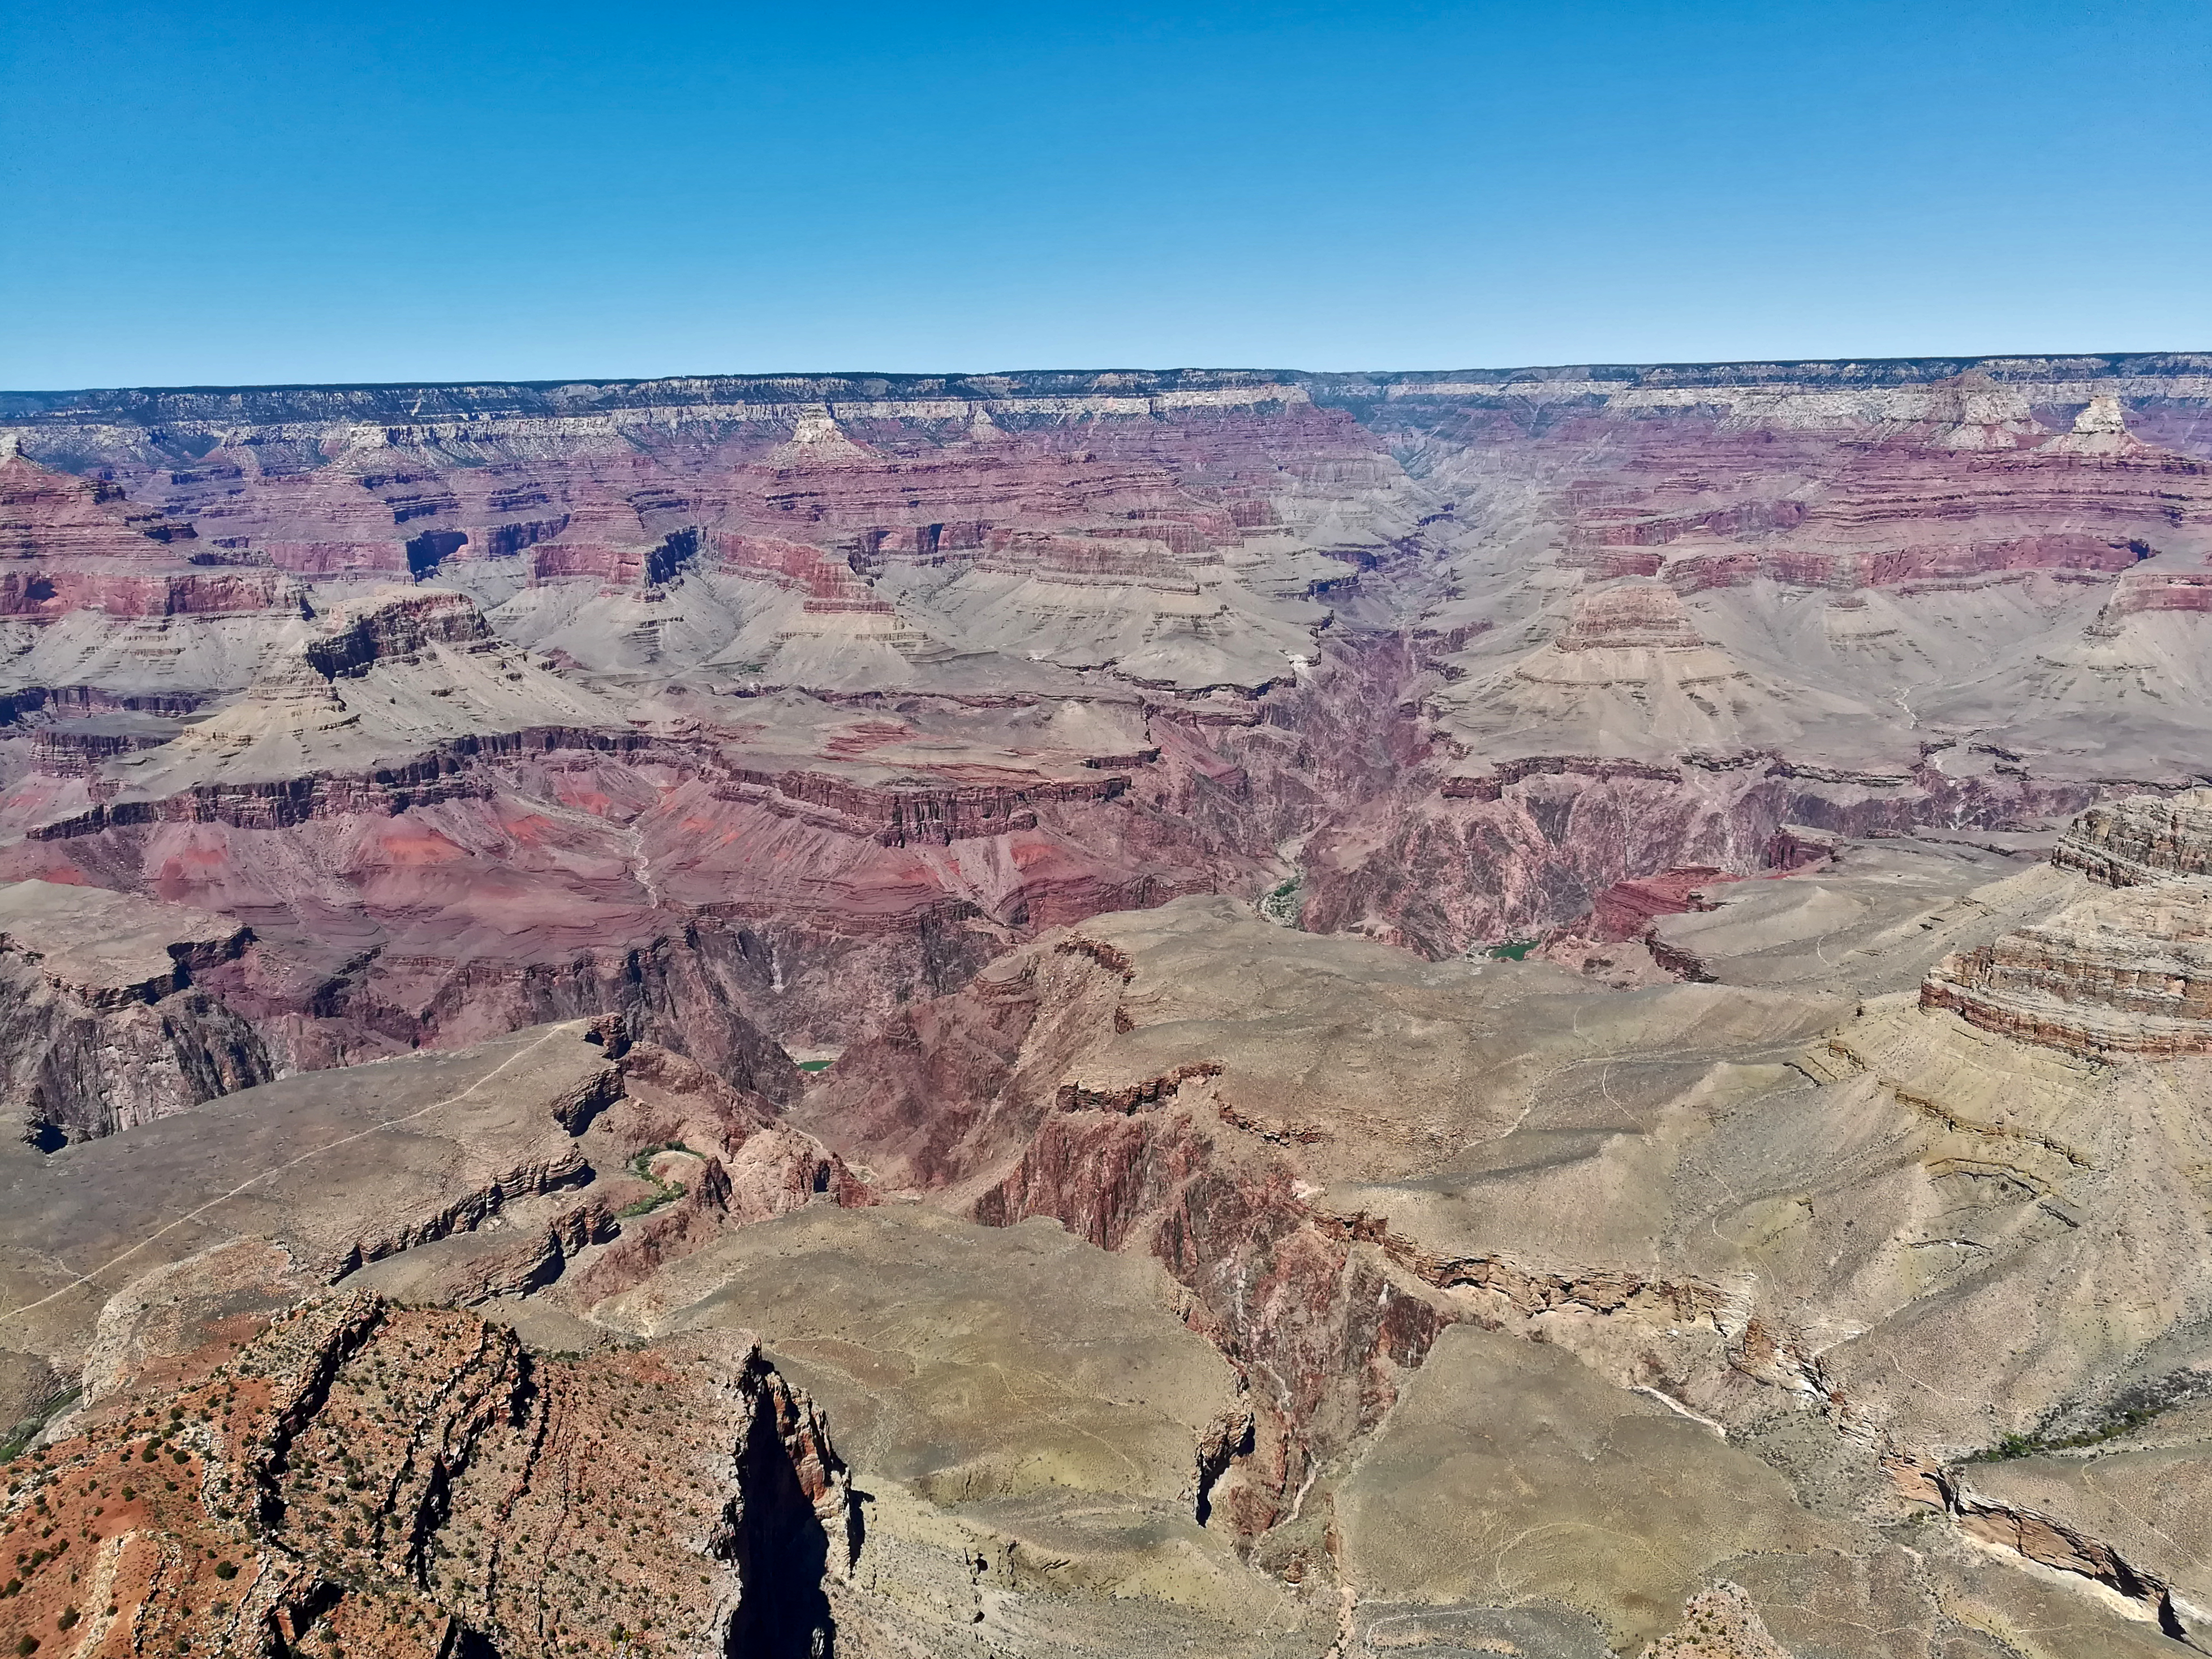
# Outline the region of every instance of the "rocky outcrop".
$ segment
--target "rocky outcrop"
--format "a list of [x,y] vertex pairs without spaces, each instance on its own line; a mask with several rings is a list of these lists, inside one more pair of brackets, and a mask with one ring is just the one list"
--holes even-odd
[[870,1189],[835,1152],[783,1121],[777,1103],[657,1044],[640,1042],[622,1056],[623,1077],[630,1103],[629,1133],[645,1143],[689,1147],[695,1156],[717,1156],[725,1165],[714,1199],[717,1208],[742,1220],[761,1219],[826,1197],[843,1207],[856,1207],[873,1201]]
[[0,1516],[11,1542],[37,1531],[63,1541],[19,1556],[6,1613],[12,1628],[119,1655],[212,1651],[278,1658],[310,1644],[397,1659],[466,1652],[653,1654],[739,1651],[783,1659],[829,1651],[834,1631],[823,1585],[848,1570],[858,1540],[855,1500],[821,1419],[744,1338],[708,1332],[647,1349],[565,1359],[531,1354],[510,1331],[462,1312],[404,1309],[356,1294],[308,1304],[281,1316],[257,1340],[152,1407],[103,1413],[42,1454],[33,1479],[16,1483]]
[[1620,942],[1639,938],[1658,916],[1712,908],[1711,902],[1703,897],[1704,888],[1737,878],[1712,867],[1665,871],[1658,875],[1620,881],[1596,894],[1591,909],[1592,935],[1600,941]]
[[118,619],[303,613],[306,598],[301,585],[290,578],[261,571],[197,571],[144,574],[81,570],[46,570],[34,574],[0,574],[0,617],[47,620],[78,611],[94,611]]
[[491,635],[477,607],[465,595],[446,592],[380,597],[347,607],[326,622],[324,635],[305,647],[307,664],[324,678],[360,675],[378,661],[413,655],[434,642],[465,646],[488,641]]
[[1130,780],[1118,775],[1066,781],[1041,781],[1027,788],[876,787],[810,771],[766,772],[737,768],[723,787],[736,799],[769,803],[771,810],[790,811],[777,803],[791,803],[822,809],[852,833],[866,835],[884,847],[948,846],[956,841],[986,838],[1037,828],[1036,805],[1046,804],[1109,802],[1127,791]]
[[1706,646],[1674,589],[1653,584],[1632,582],[1577,595],[1571,622],[1557,641],[1558,650],[1567,653],[1621,650],[1693,650]]
[[2002,937],[1989,945],[1946,957],[1923,984],[1922,1006],[1950,1010],[1975,1024],[2036,1043],[2089,1055],[2139,1054],[2154,1058],[2212,1052],[2212,884],[2179,879],[2132,887],[2076,903],[2045,922]]
[[[1690,549],[1663,562],[1664,580],[1684,595],[1747,586],[1761,580],[1792,586],[1845,592],[1865,587],[1929,590],[1940,586],[2042,571],[2083,581],[2130,570],[2150,550],[2140,540],[2062,532],[2045,535],[1909,547],[1873,553],[1792,548]],[[1662,568],[1661,560],[1650,561],[1655,574]]]
[[2163,611],[2197,616],[2212,611],[2212,572],[2170,569],[2132,572],[2115,583],[2112,594],[2087,632],[2091,639],[2118,637],[2128,617]]
[[1952,1467],[1928,1472],[1917,1484],[1947,1510],[1966,1536],[2018,1554],[2040,1567],[2087,1579],[2120,1597],[2143,1606],[2162,1635],[2193,1650],[2203,1651],[2204,1612],[2178,1600],[2173,1588],[2160,1574],[2128,1559],[2112,1544],[2085,1531],[2080,1524],[1977,1489],[1972,1467]]
[[270,1079],[276,1067],[266,1046],[247,1020],[196,984],[196,979],[236,960],[252,939],[250,931],[210,914],[97,889],[27,881],[0,887],[0,980],[9,1006],[0,1027],[0,1108],[27,1139],[46,1149],[117,1131]]
[[1953,1011],[1972,1024],[2045,1046],[2103,1058],[2136,1054],[2153,1058],[2212,1052],[2212,789],[2198,788],[2170,796],[2134,795],[2093,805],[2075,817],[2052,851],[2051,863],[2117,890],[2075,903],[2047,921],[1944,959],[1923,984],[1922,1006]]
[[2077,816],[2061,836],[2051,859],[2055,865],[2077,871],[2108,886],[2122,887],[2182,877],[2212,877],[2212,788],[2198,788],[2168,796],[2136,795],[2092,805]]
[[1401,1376],[1419,1366],[1452,1315],[1358,1245],[1366,1241],[1313,1212],[1294,1195],[1292,1170],[1247,1154],[1218,1107],[1130,1112],[1080,1103],[1047,1119],[1012,1171],[975,1203],[976,1219],[1005,1226],[1030,1216],[1051,1216],[1100,1248],[1139,1249],[1159,1258],[1194,1298],[1188,1318],[1251,1378],[1257,1406],[1250,1446],[1232,1470],[1208,1482],[1207,1505],[1238,1534],[1255,1538],[1297,1516],[1299,1492],[1320,1467],[1352,1444],[1388,1412]]

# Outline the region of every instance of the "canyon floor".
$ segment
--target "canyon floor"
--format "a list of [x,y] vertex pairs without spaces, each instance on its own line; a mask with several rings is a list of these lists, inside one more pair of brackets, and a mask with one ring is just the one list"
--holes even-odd
[[50,1655],[986,1656],[1506,1655],[1555,1659],[2069,1659],[2212,1650],[2212,359],[2168,356],[1317,375],[1243,370],[0,394],[0,1650]]

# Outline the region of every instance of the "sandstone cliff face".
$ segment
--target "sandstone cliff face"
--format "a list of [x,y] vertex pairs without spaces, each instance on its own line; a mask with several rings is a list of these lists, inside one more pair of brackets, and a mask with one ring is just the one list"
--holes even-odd
[[2071,822],[2052,854],[2055,865],[2080,871],[2106,885],[2122,887],[2174,878],[2212,876],[2212,789],[2194,789],[2167,797],[2133,796],[2091,806]]
[[2195,789],[2171,796],[2134,795],[2091,806],[2075,817],[2058,839],[2051,862],[2118,891],[2081,901],[2041,923],[1943,960],[1922,987],[1922,1006],[1953,1011],[1975,1024],[2034,1043],[2093,1056],[2166,1056],[2205,1052],[2212,1036],[2212,959],[2205,957],[2212,889],[2203,878],[2212,869],[2212,790]]
[[2212,1052],[2212,886],[2196,881],[2166,881],[2131,888],[2071,907],[2047,922],[2010,934],[1974,951],[1946,958],[1923,988],[1922,1006],[1952,1010],[1975,1024],[2046,1046],[2090,1054],[2135,1054],[2154,1056]]

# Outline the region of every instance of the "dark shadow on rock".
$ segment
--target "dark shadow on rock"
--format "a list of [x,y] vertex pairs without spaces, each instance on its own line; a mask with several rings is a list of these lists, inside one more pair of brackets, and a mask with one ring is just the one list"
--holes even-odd
[[742,1588],[740,1607],[731,1626],[726,1653],[733,1659],[833,1659],[836,1630],[823,1586],[830,1551],[829,1535],[798,1477],[779,1431],[775,1405],[764,1394],[752,1419],[742,1455],[743,1511],[732,1552]]

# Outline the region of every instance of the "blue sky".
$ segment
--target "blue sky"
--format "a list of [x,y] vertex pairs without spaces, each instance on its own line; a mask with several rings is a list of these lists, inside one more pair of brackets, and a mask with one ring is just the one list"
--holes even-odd
[[1596,3],[1326,5],[620,5],[488,0],[432,9],[205,0],[189,6],[14,0],[0,48],[0,386],[593,377],[678,373],[1222,365],[1336,368],[2212,347],[2212,4],[2193,0],[2113,3]]

